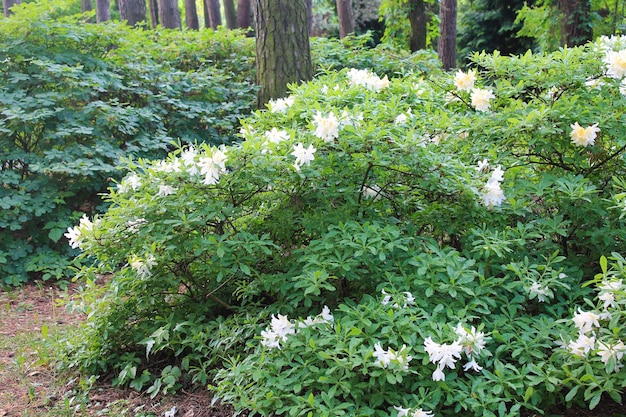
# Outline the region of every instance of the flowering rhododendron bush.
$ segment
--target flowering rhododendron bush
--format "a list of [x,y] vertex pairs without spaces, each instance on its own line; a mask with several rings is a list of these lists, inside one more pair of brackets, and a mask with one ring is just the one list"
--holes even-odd
[[[603,39],[595,44],[550,54],[515,57],[476,54],[473,69],[451,73],[418,73],[390,80],[367,70],[354,69],[325,74],[242,121],[242,143],[232,147],[183,146],[164,160],[129,162],[129,174],[107,195],[112,207],[102,216],[83,220],[65,234],[94,264],[78,273],[90,289],[84,291],[82,307],[90,314],[86,327],[67,346],[67,364],[92,373],[114,372],[114,384],[127,384],[154,394],[174,390],[189,382],[209,383],[219,399],[259,415],[326,416],[518,416],[523,409],[538,414],[557,404],[597,405],[603,395],[619,402],[626,379],[624,368],[624,293],[626,227],[624,83],[626,44],[622,39]],[[105,288],[92,283],[102,273],[112,274]]]

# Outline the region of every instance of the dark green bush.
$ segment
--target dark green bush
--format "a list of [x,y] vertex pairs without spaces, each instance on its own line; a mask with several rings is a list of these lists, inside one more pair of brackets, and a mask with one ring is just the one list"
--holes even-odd
[[24,5],[0,25],[0,181],[0,274],[2,283],[15,285],[32,278],[61,279],[71,274],[67,267],[73,254],[63,237],[64,231],[83,213],[93,213],[102,204],[99,195],[121,175],[118,167],[125,158],[161,158],[176,141],[208,142],[214,144],[229,143],[234,140],[240,116],[251,111],[255,90],[251,82],[251,45],[240,32],[208,32],[196,33],[160,31],[147,33],[118,24],[95,25],[82,23],[80,16],[50,19],[61,6],[54,2]]

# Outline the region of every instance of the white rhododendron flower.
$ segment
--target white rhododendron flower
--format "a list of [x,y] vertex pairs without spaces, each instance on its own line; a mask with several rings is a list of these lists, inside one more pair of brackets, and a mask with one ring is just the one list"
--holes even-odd
[[626,73],[626,49],[618,51],[607,51],[604,61],[607,65],[607,69],[606,74],[613,78],[619,79],[623,78]]
[[394,409],[397,410],[397,417],[434,417],[434,414],[430,411],[426,411],[420,408],[415,410],[411,411],[411,408],[406,408],[395,406],[394,405]]
[[84,213],[80,220],[78,225],[73,227],[69,227],[64,235],[68,240],[71,247],[75,249],[80,247],[83,241],[85,234],[92,231],[94,227],[94,224]]
[[491,90],[483,89],[479,89],[473,88],[471,94],[471,103],[474,108],[478,111],[485,112],[489,111],[490,105],[490,100],[496,97]]
[[547,287],[535,281],[534,280],[529,288],[529,294],[530,294],[536,297],[539,302],[545,302],[546,298],[549,294]]
[[573,143],[577,145],[585,147],[589,145],[594,145],[597,134],[601,130],[598,127],[598,123],[591,125],[586,128],[581,127],[578,122],[571,125],[570,126],[572,130],[570,134]]
[[485,172],[488,170],[489,166],[489,162],[487,159],[483,159],[483,160],[478,162],[476,167],[474,168],[478,171],[481,172]]
[[197,164],[200,169],[200,174],[206,176],[202,182],[203,184],[214,185],[218,183],[221,175],[226,172],[225,163],[227,159],[226,154],[221,150],[213,147],[212,153],[210,157],[200,157]]
[[445,380],[445,375],[443,371],[446,366],[451,369],[455,368],[456,361],[460,359],[463,347],[457,340],[451,344],[439,344],[433,341],[431,337],[428,337],[424,342],[424,350],[428,353],[430,362],[437,364],[437,368],[433,373],[432,377],[434,381],[441,381]]
[[593,312],[586,312],[579,308],[577,313],[575,313],[572,319],[576,327],[578,328],[580,333],[585,334],[593,330],[594,327],[600,327],[599,322],[600,316]]
[[118,184],[117,189],[119,193],[126,193],[132,190],[134,191],[141,186],[141,181],[137,174],[133,173],[122,180],[120,184]]
[[296,157],[296,161],[294,162],[294,166],[297,171],[300,171],[300,167],[304,165],[310,165],[310,163],[314,158],[314,153],[316,152],[316,148],[311,145],[307,148],[303,147],[302,143],[297,143],[299,144],[293,146],[294,150],[291,154]]
[[157,196],[163,197],[166,196],[171,195],[176,193],[177,189],[177,188],[164,184],[160,184],[159,186],[159,190],[157,194]]
[[463,91],[470,91],[474,88],[474,84],[476,79],[476,74],[475,70],[470,70],[466,73],[460,70],[455,74],[454,80],[454,84],[457,89]]
[[315,127],[314,135],[320,138],[327,142],[331,142],[338,137],[339,129],[340,125],[338,119],[332,111],[325,117],[319,110],[313,118],[313,123]]
[[347,75],[351,83],[358,86],[363,86],[370,90],[375,91],[379,91],[388,87],[389,85],[389,81],[387,76],[381,79],[381,78],[367,70],[355,69],[353,68],[348,71]]
[[151,269],[156,265],[155,256],[151,254],[143,258],[136,255],[132,255],[129,261],[131,268],[136,272],[139,277],[144,279],[149,278],[152,274]]
[[502,166],[498,166],[493,170],[489,179],[483,189],[483,205],[489,208],[500,206],[506,198],[502,189],[500,185],[504,178],[504,172],[501,167]]
[[295,100],[295,96],[290,96],[269,101],[268,105],[270,112],[275,113],[285,113],[289,107],[293,105]]
[[584,334],[580,333],[577,340],[571,340],[567,347],[571,353],[577,356],[583,357],[587,355],[590,351],[594,349],[595,344],[596,340],[595,335],[590,337]]
[[402,113],[396,117],[394,122],[396,125],[400,125],[405,124],[408,119],[408,117],[406,114]]
[[380,343],[381,342],[377,342],[374,347],[373,355],[376,360],[375,364],[382,368],[387,368],[393,362],[398,363],[402,367],[402,371],[408,371],[409,363],[412,359],[412,356],[408,355],[408,348],[404,344],[400,350],[396,351],[390,348],[387,350],[383,349]]
[[[621,340],[616,343],[612,345],[606,344],[601,341],[598,341],[598,348],[597,353],[601,358],[602,361],[605,365],[611,358],[615,358],[616,362],[618,362],[620,362],[626,351],[626,347]],[[618,363],[617,370],[623,366]]]
[[283,130],[279,130],[275,127],[270,130],[266,131],[264,135],[269,142],[277,144],[283,141],[288,140],[290,139],[290,135],[287,131]]

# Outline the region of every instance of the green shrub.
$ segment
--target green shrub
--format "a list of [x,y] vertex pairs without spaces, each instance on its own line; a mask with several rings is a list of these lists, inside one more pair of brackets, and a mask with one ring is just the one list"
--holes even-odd
[[[70,276],[69,266],[75,251],[69,251],[62,233],[84,213],[92,213],[103,208],[99,194],[122,175],[118,168],[126,158],[162,158],[178,139],[196,142],[229,143],[237,139],[233,133],[239,125],[239,117],[251,111],[255,89],[240,73],[250,74],[250,47],[241,33],[207,33],[204,37],[164,31],[146,33],[113,23],[98,25],[82,24],[80,15],[54,20],[49,17],[62,7],[61,2],[22,5],[10,18],[3,19],[0,31],[0,59],[2,63],[0,87],[0,149],[2,154],[0,177],[0,273],[3,284],[17,285],[31,278],[60,279]],[[209,43],[200,53],[200,41]],[[213,64],[222,59],[220,67]]]
[[[476,55],[474,72],[415,74],[390,79],[356,68],[327,73],[244,120],[241,134],[246,140],[232,147],[182,146],[162,161],[137,160],[126,165],[130,172],[105,198],[111,207],[103,216],[83,220],[66,235],[96,263],[78,274],[88,285],[82,307],[89,315],[87,326],[67,346],[65,364],[91,373],[115,372],[116,382],[147,389],[153,395],[191,381],[210,382],[218,397],[260,415],[419,415],[433,409],[437,415],[516,416],[524,409],[541,413],[556,404],[587,403],[593,408],[605,392],[617,401],[626,381],[621,363],[624,352],[624,260],[618,252],[624,248],[626,208],[622,74],[614,53],[625,47],[619,39],[549,54],[507,58],[495,55]],[[100,274],[112,274],[107,288],[92,284]],[[595,278],[600,299],[586,282],[598,272],[597,259],[603,272]],[[603,254],[612,253],[610,269]]]

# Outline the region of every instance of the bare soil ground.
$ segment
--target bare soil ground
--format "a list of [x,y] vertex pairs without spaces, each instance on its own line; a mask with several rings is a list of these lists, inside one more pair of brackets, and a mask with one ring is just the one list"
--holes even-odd
[[105,384],[96,384],[87,392],[81,388],[79,378],[60,374],[54,368],[53,359],[45,338],[54,338],[66,328],[82,320],[80,315],[67,313],[63,307],[59,307],[57,301],[63,291],[56,287],[44,283],[39,285],[30,284],[22,288],[5,291],[0,290],[0,417],[105,416],[162,416],[176,407],[175,417],[224,417],[233,415],[233,408],[223,405],[211,405],[212,398],[210,392],[205,389],[152,399],[148,396],[130,389],[113,388]]
[[[45,339],[52,338],[83,319],[80,315],[68,313],[56,303],[59,295],[65,292],[46,283],[26,285],[22,288],[5,291],[0,290],[0,417],[66,417],[83,416],[87,417],[162,416],[176,407],[175,417],[224,417],[233,415],[232,407],[222,405],[211,405],[212,398],[210,392],[205,389],[152,399],[148,396],[130,389],[113,388],[106,384],[96,384],[87,392],[79,388],[80,380],[74,376],[62,375],[54,369],[54,361]],[[626,416],[626,407],[607,399],[592,411],[583,408],[556,409],[547,415],[566,417],[611,417]]]

